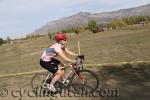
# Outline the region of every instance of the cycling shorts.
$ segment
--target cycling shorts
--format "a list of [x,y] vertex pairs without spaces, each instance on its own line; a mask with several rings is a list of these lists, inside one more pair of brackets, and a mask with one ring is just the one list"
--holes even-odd
[[51,61],[42,61],[44,60],[40,59],[40,64],[42,67],[50,72],[52,72],[54,75],[58,70],[58,66],[60,63],[60,61],[56,59],[52,58]]

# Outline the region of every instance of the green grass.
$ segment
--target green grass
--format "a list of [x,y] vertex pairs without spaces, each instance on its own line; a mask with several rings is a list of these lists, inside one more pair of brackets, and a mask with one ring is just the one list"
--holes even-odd
[[[125,28],[114,30],[109,30],[104,32],[93,34],[87,31],[78,35],[72,35],[70,36],[67,44],[70,49],[75,52],[78,52],[77,43],[78,40],[80,40],[81,49],[81,53],[85,55],[86,58],[85,63],[111,63],[115,62],[132,61],[140,61],[138,60],[146,61],[150,61],[150,26],[143,27],[135,26],[131,26]],[[21,44],[13,44],[0,46],[0,68],[1,68],[0,72],[1,74],[12,73],[28,71],[41,69],[41,68],[38,62],[39,62],[40,57],[45,47],[49,46],[48,45],[53,43],[55,41],[50,41],[48,36],[44,36],[37,39],[28,40],[25,42]]]

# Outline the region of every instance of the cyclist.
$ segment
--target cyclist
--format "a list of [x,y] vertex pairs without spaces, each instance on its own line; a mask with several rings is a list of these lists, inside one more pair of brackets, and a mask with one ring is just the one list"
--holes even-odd
[[54,74],[54,77],[48,87],[49,90],[53,92],[56,92],[57,91],[55,87],[54,86],[54,85],[57,81],[61,79],[64,74],[64,70],[60,70],[65,67],[64,64],[63,64],[58,60],[53,57],[56,57],[58,55],[66,61],[71,63],[75,63],[75,60],[69,58],[62,52],[64,51],[71,55],[76,56],[78,56],[78,54],[71,51],[67,49],[65,45],[67,41],[67,37],[66,34],[61,33],[57,33],[55,36],[56,43],[52,45],[51,45],[47,48],[45,50],[42,55],[41,59],[40,60],[40,64],[41,66]]

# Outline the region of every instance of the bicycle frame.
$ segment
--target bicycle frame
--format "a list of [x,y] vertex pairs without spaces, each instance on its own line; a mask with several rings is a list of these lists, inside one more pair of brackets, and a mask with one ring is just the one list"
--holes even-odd
[[[81,67],[83,69],[82,59],[78,58],[77,57],[77,61],[76,64],[78,65],[73,65],[72,66],[72,70],[68,73],[66,77],[63,78],[63,81],[59,81],[63,84],[64,84],[68,78],[73,76],[75,73],[76,75],[79,79],[80,80],[81,80],[84,85],[85,81],[81,74],[77,72],[76,68],[75,67],[75,66],[79,69],[77,70],[81,70]],[[46,82],[51,75],[51,74],[48,73],[48,74],[45,79],[44,83],[42,85],[43,88],[47,88],[48,84]],[[68,68],[70,67],[66,67],[65,69]],[[46,86],[45,87],[45,85],[46,85]]]
[[79,79],[83,82],[85,81],[84,78],[80,75],[81,74],[77,72],[74,66],[76,65],[72,65],[73,68],[72,69],[67,75],[62,82],[64,84],[68,78],[73,76],[75,73],[77,75]]

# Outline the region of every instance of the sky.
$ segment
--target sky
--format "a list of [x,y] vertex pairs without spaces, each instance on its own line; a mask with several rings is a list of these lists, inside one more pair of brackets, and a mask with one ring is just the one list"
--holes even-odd
[[49,22],[53,20],[56,20],[60,18],[70,16],[75,14],[79,12],[88,12],[92,13],[105,12],[113,11],[121,9],[123,9],[140,6],[142,5],[149,4],[150,2],[150,0],[0,0],[0,37],[4,39],[8,36],[13,39],[23,37],[44,25]]

